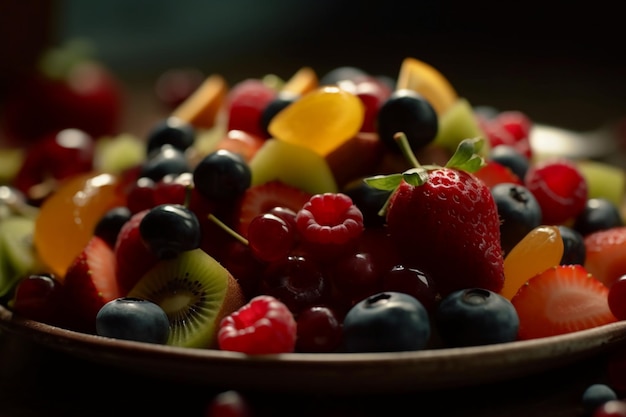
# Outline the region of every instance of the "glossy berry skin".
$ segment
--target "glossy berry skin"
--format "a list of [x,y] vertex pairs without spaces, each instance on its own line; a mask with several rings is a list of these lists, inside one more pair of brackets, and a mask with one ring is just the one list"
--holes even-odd
[[524,178],[528,170],[530,163],[527,157],[516,149],[514,146],[502,144],[494,147],[490,150],[488,158],[489,159],[509,168],[519,179]]
[[199,221],[196,215],[185,206],[177,204],[163,204],[150,209],[147,214],[143,217],[139,226],[139,231],[142,240],[158,258],[162,259],[174,257],[181,252],[195,249],[200,246],[201,238],[201,230]]
[[295,228],[280,217],[269,213],[264,213],[254,218],[250,223],[248,227],[248,240],[251,251],[254,256],[261,261],[270,262],[280,260],[288,255],[295,243]]
[[172,174],[176,175],[191,171],[190,165],[186,157],[184,152],[170,145],[164,145],[149,154],[146,160],[143,164],[139,173],[139,177],[147,177],[157,182],[166,176]]
[[564,265],[571,264],[577,264],[584,265],[586,257],[586,247],[584,241],[584,237],[577,231],[565,225],[559,225],[558,227],[563,243],[563,255],[560,264]]
[[488,290],[477,288],[471,288],[453,292],[440,301],[435,314],[435,321],[440,335],[445,345],[451,347],[475,346],[510,342],[516,340],[519,326],[519,319],[514,307],[509,300],[498,294]]
[[159,305],[147,300],[128,297],[121,297],[108,302],[99,310],[96,316],[96,331],[98,335],[113,338],[159,344],[165,344],[170,333],[168,316]]
[[435,111],[428,101],[415,91],[404,89],[394,91],[391,95],[381,106],[378,113],[377,125],[380,138],[389,150],[399,154],[400,150],[393,136],[399,132],[405,132],[412,150],[417,151],[432,142],[438,133],[438,118]]
[[614,282],[609,288],[608,297],[607,295],[609,307],[614,316],[619,320],[626,320],[626,275],[623,275]]
[[248,401],[241,392],[233,390],[225,390],[215,395],[209,404],[203,417],[253,417],[253,413],[250,405]]
[[523,185],[511,183],[501,183],[490,188],[492,194],[497,207],[498,213],[500,220],[500,235],[503,252],[507,253],[533,229],[542,223],[542,216],[541,207],[532,193]]
[[22,317],[41,322],[54,325],[58,324],[61,310],[62,296],[62,283],[53,276],[44,274],[31,274],[20,281],[17,285],[13,296],[11,309],[18,315]]
[[596,231],[608,229],[615,227],[623,226],[624,224],[619,208],[610,200],[603,198],[591,198],[586,201],[584,209],[576,218],[573,225],[574,229],[584,236]]
[[96,225],[94,230],[94,234],[102,238],[113,248],[116,243],[118,235],[123,225],[132,218],[132,213],[128,207],[124,206],[119,206],[113,208],[106,212]]
[[284,303],[295,316],[303,310],[315,305],[326,304],[329,298],[331,288],[329,279],[318,263],[308,257],[296,255],[290,255],[283,259],[272,263],[263,271],[259,287],[261,293],[272,296]]
[[588,196],[587,182],[581,172],[573,162],[563,159],[542,160],[530,167],[524,179],[524,184],[533,194],[542,208],[543,224],[555,225],[562,224],[578,216],[584,210]]
[[341,342],[342,332],[342,324],[340,319],[336,312],[331,308],[327,306],[313,306],[302,311],[297,318],[297,329],[296,352],[322,353],[327,352],[334,352],[339,346]]
[[382,291],[391,291],[402,292],[411,295],[419,300],[430,313],[433,313],[439,301],[439,296],[434,282],[430,276],[417,268],[413,268],[402,265],[395,265],[388,271],[382,275],[381,282]]
[[165,145],[170,145],[179,150],[184,151],[190,147],[195,141],[195,128],[190,124],[182,120],[175,117],[168,117],[155,124],[148,134],[146,140],[146,147],[147,155]]
[[593,413],[595,410],[606,402],[619,399],[616,393],[609,385],[601,383],[596,383],[587,387],[584,391],[581,399],[583,407],[587,413]]
[[238,310],[222,319],[220,323],[217,337],[219,348],[223,350],[234,351],[249,354],[267,354],[292,353],[295,349],[297,326],[294,316],[285,304],[272,296],[260,295],[253,298],[245,305]]
[[240,155],[226,150],[217,150],[205,156],[196,166],[193,171],[193,179],[195,187],[199,194],[210,200],[216,201],[233,200],[242,195],[246,189],[250,187],[252,176],[250,167]]
[[407,294],[395,292],[382,292],[373,295],[357,303],[347,312],[343,322],[343,352],[387,352],[420,350],[426,347],[430,339],[431,331],[429,317],[426,309],[417,299]]

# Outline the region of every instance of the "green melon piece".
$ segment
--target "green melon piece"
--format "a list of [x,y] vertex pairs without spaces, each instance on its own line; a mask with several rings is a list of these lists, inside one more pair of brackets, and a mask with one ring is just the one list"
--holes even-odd
[[[462,140],[477,137],[486,138],[485,134],[480,127],[472,107],[468,100],[464,98],[459,98],[448,110],[439,117],[439,124],[438,133],[433,142],[435,144],[442,146],[453,154]],[[488,152],[488,141],[486,140],[481,152],[482,156],[486,156]]]
[[122,134],[115,137],[103,137],[97,141],[94,164],[97,169],[103,172],[112,173],[119,173],[140,163],[145,159],[146,153],[146,144],[133,135],[127,134]]
[[626,171],[619,167],[603,162],[591,160],[581,160],[576,163],[587,182],[589,198],[604,198],[609,200],[619,207],[624,203],[624,199],[626,188]]
[[271,138],[266,141],[251,160],[249,165],[252,173],[252,184],[255,185],[277,180],[301,189],[311,194],[330,193],[338,192],[338,186],[329,165],[323,157],[311,149],[277,139]]

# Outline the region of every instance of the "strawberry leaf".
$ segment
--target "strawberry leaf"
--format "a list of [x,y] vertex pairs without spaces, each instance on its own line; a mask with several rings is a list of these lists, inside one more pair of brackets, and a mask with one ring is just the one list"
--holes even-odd
[[484,144],[484,138],[473,138],[471,139],[466,139],[460,142],[455,153],[446,164],[445,167],[463,170],[471,173],[475,172],[482,167],[485,163],[484,159],[479,154],[480,151]]
[[390,175],[379,175],[371,177],[365,178],[364,181],[370,186],[377,189],[387,191],[393,191],[400,184],[404,174],[392,174]]
[[419,186],[425,183],[428,179],[428,170],[424,167],[420,167],[416,168],[412,168],[402,173],[402,178],[408,183],[414,186]]

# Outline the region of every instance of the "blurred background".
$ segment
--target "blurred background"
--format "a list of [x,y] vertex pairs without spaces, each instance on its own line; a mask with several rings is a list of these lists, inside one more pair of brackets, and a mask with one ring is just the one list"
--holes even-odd
[[159,74],[172,67],[195,67],[206,73],[220,73],[232,83],[248,77],[258,77],[271,73],[287,78],[302,66],[312,66],[320,76],[337,66],[356,66],[376,75],[396,76],[403,58],[410,56],[426,61],[445,74],[460,94],[476,105],[490,105],[503,110],[521,110],[539,122],[586,130],[622,118],[626,113],[626,38],[617,5],[608,6],[600,2],[586,3],[578,8],[571,2],[541,2],[533,0],[507,4],[493,0],[474,2],[423,0],[416,1],[382,0],[363,1],[353,0],[185,0],[177,2],[165,0],[0,0],[0,78],[5,86],[16,73],[33,64],[37,52],[47,45],[53,45],[75,37],[86,37],[96,46],[98,57],[134,88],[149,88]]

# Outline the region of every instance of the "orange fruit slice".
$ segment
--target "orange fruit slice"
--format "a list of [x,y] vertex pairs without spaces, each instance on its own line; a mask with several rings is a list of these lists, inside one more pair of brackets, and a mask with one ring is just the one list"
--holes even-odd
[[433,107],[438,115],[444,114],[447,110],[451,108],[458,98],[457,92],[445,76],[438,70],[425,62],[409,57],[403,60],[396,84],[396,89],[409,89],[417,92],[423,96]]
[[225,99],[228,89],[227,81],[220,75],[214,74],[207,77],[194,93],[192,94],[172,112],[172,116],[187,122],[198,128],[210,128],[215,124],[217,116]]

